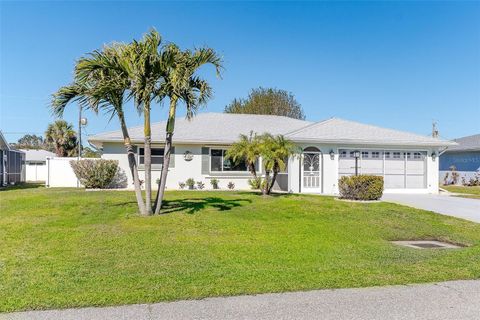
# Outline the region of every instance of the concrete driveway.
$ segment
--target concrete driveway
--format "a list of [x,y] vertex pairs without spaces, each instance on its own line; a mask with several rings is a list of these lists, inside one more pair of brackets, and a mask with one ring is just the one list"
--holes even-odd
[[99,308],[91,308],[25,312],[0,315],[0,320],[141,320],[219,319],[251,319],[274,320],[290,319],[359,320],[396,320],[405,319],[428,320],[439,319],[478,320],[480,313],[480,281],[455,281],[429,284],[351,289],[323,290],[249,296],[243,296],[172,302]]
[[446,194],[435,195],[429,194],[384,194],[381,200],[385,201],[392,202],[417,208],[452,216],[475,222],[480,223],[480,200],[457,197]]

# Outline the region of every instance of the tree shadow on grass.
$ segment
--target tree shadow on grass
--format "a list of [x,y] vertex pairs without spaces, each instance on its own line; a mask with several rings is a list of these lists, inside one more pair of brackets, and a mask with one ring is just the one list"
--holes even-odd
[[204,198],[190,198],[171,200],[165,200],[161,210],[161,214],[166,214],[180,211],[184,211],[185,213],[192,214],[209,207],[215,208],[219,211],[227,211],[233,209],[233,208],[242,206],[245,203],[249,203],[253,202],[249,199],[226,199],[218,197],[208,197]]
[[9,191],[18,190],[29,189],[44,188],[46,184],[42,183],[19,183],[19,184],[3,186],[0,187],[0,191]]

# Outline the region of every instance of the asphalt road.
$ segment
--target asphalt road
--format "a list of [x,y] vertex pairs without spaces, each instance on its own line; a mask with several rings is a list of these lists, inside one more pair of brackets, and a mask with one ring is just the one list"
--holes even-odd
[[54,319],[71,320],[107,320],[200,319],[309,319],[340,320],[345,319],[392,320],[401,319],[432,320],[437,319],[476,320],[480,319],[480,280],[473,281],[455,281],[431,284],[350,289],[322,290],[303,292],[217,298],[198,300],[101,308],[91,308],[28,312],[8,314],[0,314],[0,319],[17,320],[21,319],[36,320]]

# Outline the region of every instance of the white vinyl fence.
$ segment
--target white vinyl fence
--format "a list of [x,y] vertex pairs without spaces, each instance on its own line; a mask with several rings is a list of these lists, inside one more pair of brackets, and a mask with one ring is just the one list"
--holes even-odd
[[[75,157],[47,157],[46,162],[46,187],[84,187],[77,178],[71,166],[70,161],[74,160],[75,161],[79,159]],[[113,189],[123,189],[128,187],[127,177],[124,171],[120,167],[108,188]],[[102,158],[87,158],[87,160],[99,160]],[[81,158],[82,161],[86,158]]]
[[79,160],[75,157],[54,157],[50,158],[48,157],[46,161],[47,172],[46,183],[46,187],[79,187],[81,186],[70,164],[70,160]]

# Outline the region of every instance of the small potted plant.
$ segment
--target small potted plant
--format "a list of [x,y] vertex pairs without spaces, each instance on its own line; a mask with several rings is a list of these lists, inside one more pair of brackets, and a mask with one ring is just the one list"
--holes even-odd
[[219,189],[219,180],[215,178],[214,178],[210,180],[210,184],[211,184],[213,189]]
[[183,182],[179,182],[179,187],[182,191],[185,187],[187,185]]
[[235,186],[234,182],[232,182],[230,181],[227,186],[228,188],[228,189],[232,190],[236,187]]
[[190,179],[187,179],[185,183],[186,183],[186,187],[187,185],[189,190],[193,190],[195,185],[195,180],[192,178],[188,178]]
[[204,189],[205,185],[204,182],[200,181],[197,181],[197,188],[200,190]]

